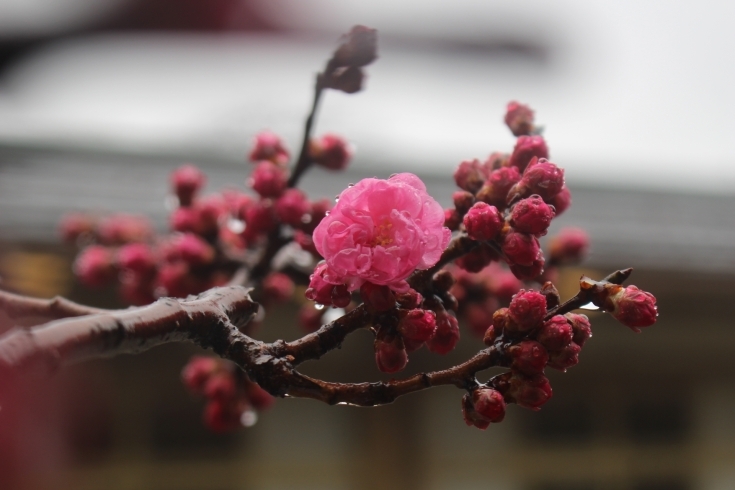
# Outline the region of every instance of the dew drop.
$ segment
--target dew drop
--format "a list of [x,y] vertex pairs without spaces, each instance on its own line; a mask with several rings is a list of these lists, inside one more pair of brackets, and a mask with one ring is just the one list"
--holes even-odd
[[325,216],[329,216],[330,215],[330,211],[326,211],[325,214]]
[[301,218],[301,222],[305,224],[311,223],[312,219],[312,216],[309,214],[304,214]]
[[240,234],[244,231],[246,227],[246,223],[241,220],[233,218],[229,218],[227,222],[227,228],[232,232],[236,234]]
[[355,184],[354,183],[350,183],[349,182],[348,187],[354,187]]
[[579,307],[581,309],[593,311],[598,311],[599,309],[599,307],[598,307],[591,302],[589,303],[588,303]]
[[241,424],[245,427],[251,427],[257,423],[258,417],[256,412],[252,410],[247,410],[241,414],[240,420]]
[[326,305],[321,304],[317,304],[319,303],[315,304],[315,309],[319,310],[323,310],[325,306]]

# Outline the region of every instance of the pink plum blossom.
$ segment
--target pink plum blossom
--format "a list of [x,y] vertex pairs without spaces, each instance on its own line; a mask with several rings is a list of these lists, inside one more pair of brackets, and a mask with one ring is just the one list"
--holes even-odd
[[414,270],[431,268],[439,259],[451,237],[451,231],[444,226],[444,210],[427,192],[425,185],[417,176],[409,173],[392,175],[388,180],[373,178],[365,179],[342,192],[335,206],[316,228],[313,235],[316,249],[325,259],[329,269],[329,276],[338,277],[352,290],[359,288],[366,281],[374,284],[385,285],[398,292],[406,291],[408,286],[405,280]]

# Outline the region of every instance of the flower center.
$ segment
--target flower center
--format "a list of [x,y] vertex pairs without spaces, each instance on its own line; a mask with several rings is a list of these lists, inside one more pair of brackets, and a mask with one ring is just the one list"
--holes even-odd
[[391,244],[393,242],[393,238],[391,235],[391,231],[393,224],[386,219],[380,224],[375,227],[375,234],[371,242],[371,246],[375,247],[379,245],[384,247]]

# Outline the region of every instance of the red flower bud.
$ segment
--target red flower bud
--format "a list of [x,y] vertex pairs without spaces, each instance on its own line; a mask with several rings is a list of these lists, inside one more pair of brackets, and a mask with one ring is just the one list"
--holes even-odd
[[392,338],[376,339],[374,346],[376,363],[379,370],[386,373],[394,373],[404,369],[408,361],[407,353],[400,336],[396,336]]
[[538,236],[545,235],[550,224],[555,215],[554,209],[544,202],[540,196],[536,195],[532,195],[531,197],[523,199],[514,205],[511,214],[510,221],[510,225],[517,231]]
[[273,272],[264,278],[263,283],[263,291],[264,299],[268,301],[279,302],[284,302],[290,299],[294,293],[295,287],[293,280],[286,274],[278,272]]
[[463,256],[455,260],[455,265],[469,272],[478,273],[487,266],[494,260],[498,260],[500,258],[494,250],[485,244],[482,244]]
[[274,209],[270,200],[260,200],[249,207],[246,212],[245,218],[246,226],[245,233],[248,238],[253,238],[257,236],[266,234],[272,230],[277,226],[277,220]]
[[350,66],[337,68],[324,76],[321,80],[325,88],[330,88],[350,94],[358,92],[362,89],[362,86],[365,76],[361,68],[356,66]]
[[460,215],[454,208],[449,208],[444,211],[445,213],[445,220],[444,225],[451,230],[454,231],[458,230],[459,226],[462,222],[462,219]]
[[396,297],[398,302],[402,308],[411,309],[418,308],[421,303],[423,299],[422,295],[413,289],[409,289],[409,290],[403,293],[399,293]]
[[573,338],[573,329],[565,317],[561,315],[555,315],[543,325],[537,336],[537,340],[550,351],[558,351],[571,343]]
[[565,371],[569,368],[577,365],[579,361],[578,357],[581,350],[580,346],[572,342],[556,352],[552,352],[547,366],[561,371]]
[[222,371],[210,377],[206,382],[204,389],[204,396],[211,399],[230,400],[235,397],[237,389],[236,383],[232,372]]
[[517,326],[510,317],[508,308],[500,308],[494,312],[492,322],[495,331],[495,335],[501,335],[505,330],[515,331],[517,330]]
[[501,300],[509,302],[514,294],[515,294],[522,288],[522,282],[512,274],[513,273],[505,269],[498,268],[498,270],[491,278],[489,285],[490,292]]
[[497,338],[499,337],[498,331],[493,324],[487,327],[487,328],[483,336],[483,343],[488,346],[492,346]]
[[263,160],[267,160],[279,165],[287,165],[289,158],[289,153],[282,141],[280,137],[273,133],[268,131],[264,131],[255,135],[253,147],[249,156],[250,161],[255,162],[259,162]]
[[455,208],[459,214],[464,215],[472,206],[475,202],[475,197],[472,193],[465,191],[457,191],[452,194],[453,201]]
[[195,234],[187,233],[174,238],[169,245],[165,253],[168,260],[174,260],[179,259],[194,267],[210,264],[214,260],[215,252],[212,246]]
[[548,148],[543,137],[535,135],[533,136],[521,136],[519,137],[508,162],[509,166],[517,167],[522,174],[533,158],[548,158]]
[[117,214],[106,218],[99,223],[97,231],[101,242],[108,245],[120,245],[128,243],[148,241],[153,234],[153,228],[150,222],[146,217],[123,214]]
[[572,199],[571,192],[565,184],[557,195],[551,199],[549,203],[554,206],[556,212],[556,216],[559,216],[571,206]]
[[494,207],[482,202],[478,202],[473,205],[464,217],[463,223],[467,232],[469,237],[475,240],[482,241],[492,240],[499,233],[503,226],[504,221],[498,210]]
[[317,164],[330,170],[342,170],[347,167],[354,153],[354,148],[346,140],[339,136],[334,134],[326,134],[317,139],[311,139],[309,147],[310,158]]
[[219,368],[219,361],[213,357],[195,356],[190,359],[182,371],[182,380],[185,386],[194,393],[203,393],[205,384],[216,370]]
[[298,318],[300,326],[307,332],[311,333],[319,329],[323,324],[322,317],[325,309],[318,310],[311,304],[305,304],[300,308]]
[[242,426],[241,421],[242,411],[231,403],[226,402],[216,399],[209,401],[205,408],[203,416],[204,423],[211,431],[219,433],[225,433],[236,429]]
[[148,275],[154,271],[156,266],[156,259],[152,249],[149,245],[141,243],[133,243],[124,246],[119,249],[117,253],[117,262],[121,269],[125,270],[129,270],[140,275]]
[[427,341],[427,346],[430,351],[443,355],[454,349],[460,337],[459,326],[456,318],[445,311],[441,311],[436,314],[436,322],[437,328],[434,336]]
[[515,231],[511,231],[505,235],[502,245],[502,250],[510,264],[515,264],[523,266],[531,266],[538,257],[540,250],[540,246],[537,238],[532,235]]
[[300,189],[287,189],[279,199],[275,203],[275,211],[278,218],[281,222],[295,227],[299,227],[303,225],[304,216],[310,212],[310,204],[305,194]]
[[84,284],[90,287],[100,287],[106,285],[115,278],[117,273],[115,267],[114,255],[112,250],[100,245],[91,245],[83,250],[77,257],[74,264],[74,272]]
[[589,246],[589,238],[587,234],[584,230],[577,228],[567,227],[562,229],[559,233],[550,239],[549,246],[549,250],[550,260],[554,263],[578,263],[586,256]]
[[515,101],[511,101],[507,106],[506,113],[504,119],[506,124],[510,129],[514,136],[519,136],[528,135],[533,131],[534,125],[534,113],[530,107]]
[[510,378],[508,391],[505,393],[506,401],[513,401],[522,407],[537,410],[552,397],[552,390],[549,381],[544,375],[540,374],[533,376],[528,376],[518,373],[514,373]]
[[462,161],[454,173],[454,179],[457,185],[464,190],[474,194],[482,187],[485,180],[485,175],[478,159]]
[[564,170],[544,158],[530,162],[521,179],[509,193],[509,199],[513,199],[517,196],[528,196],[534,194],[538,194],[546,201],[551,201],[560,193],[564,186]]
[[180,206],[186,207],[191,205],[197,192],[206,184],[206,176],[195,166],[191,164],[187,164],[176,169],[171,175],[170,179],[173,191],[179,201]]
[[476,198],[480,201],[496,206],[499,209],[505,209],[509,192],[521,179],[521,175],[517,167],[503,167],[492,171],[489,175],[484,185],[478,192]]
[[542,373],[549,359],[548,351],[538,342],[530,340],[525,340],[517,344],[512,346],[508,349],[508,353],[511,359],[511,368],[516,371],[529,375],[533,375]]
[[511,271],[515,277],[521,280],[532,280],[537,278],[544,272],[545,260],[542,252],[540,250],[537,256],[533,263],[529,266],[525,266],[513,263],[509,264]]
[[327,281],[324,277],[328,275],[328,266],[323,262],[316,266],[314,273],[310,277],[310,283],[305,293],[306,298],[322,305],[331,305],[337,307],[345,307],[350,303],[351,295],[347,290],[347,286],[343,284],[335,284]]
[[624,288],[620,286],[615,287],[614,286],[608,289],[614,292],[609,295],[604,304],[604,309],[612,314],[616,319],[636,332],[640,331],[640,327],[646,327],[655,324],[658,315],[656,303],[656,298],[651,294],[639,289],[635,286],[629,286]]
[[269,408],[275,403],[275,398],[256,383],[251,381],[247,381],[245,387],[246,396],[251,405],[257,410],[261,411]]
[[489,388],[474,389],[471,395],[465,394],[462,400],[462,410],[465,423],[469,426],[473,425],[479,429],[484,430],[488,427],[490,423],[499,423],[504,419],[506,407],[505,401],[502,395],[496,390]]
[[531,290],[520,290],[512,299],[508,309],[509,316],[519,327],[520,331],[527,331],[541,325],[542,320],[546,314],[546,300],[544,296],[538,292]]
[[249,185],[261,196],[265,198],[278,198],[285,191],[287,183],[287,175],[285,169],[269,161],[261,161],[253,171],[249,180]]
[[577,344],[581,347],[592,335],[591,326],[588,317],[582,314],[568,313],[565,316],[572,326],[573,332],[573,342]]
[[434,336],[436,329],[436,315],[433,311],[420,309],[412,309],[399,321],[398,330],[405,339],[421,343],[425,342]]
[[96,220],[91,216],[79,213],[70,213],[63,216],[59,225],[59,231],[63,240],[68,243],[74,243],[81,237],[87,236],[91,238],[96,226]]
[[387,286],[374,284],[369,282],[364,282],[360,289],[361,298],[370,312],[382,312],[387,311],[396,307],[396,300],[395,295],[391,289]]

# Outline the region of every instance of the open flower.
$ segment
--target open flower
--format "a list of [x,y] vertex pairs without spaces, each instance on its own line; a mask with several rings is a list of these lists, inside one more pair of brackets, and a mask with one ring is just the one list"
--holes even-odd
[[452,236],[450,230],[444,226],[444,212],[440,205],[428,194],[422,181],[415,175],[409,173],[395,174],[387,180],[372,178],[365,179],[342,192],[335,206],[314,231],[314,243],[317,250],[325,259],[331,276],[340,277],[350,290],[355,290],[365,282],[388,286],[395,291],[403,292],[409,288],[405,280],[415,269],[427,269],[437,262]]

